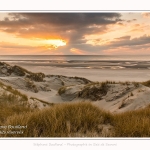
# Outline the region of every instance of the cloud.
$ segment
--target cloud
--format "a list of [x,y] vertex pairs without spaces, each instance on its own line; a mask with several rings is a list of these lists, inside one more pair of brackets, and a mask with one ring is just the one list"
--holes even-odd
[[130,40],[130,36],[122,36],[124,37],[115,38],[116,41],[119,41]]
[[[30,51],[30,54],[35,54],[40,53],[38,54],[42,53],[40,54],[46,53],[44,54],[49,53],[53,52],[52,51],[53,50],[55,50],[55,47],[53,45],[43,46],[45,45],[41,46],[36,46],[22,45],[14,43],[6,42],[0,42],[0,47],[2,56],[3,54],[7,54],[10,55],[10,53],[17,54],[17,55],[24,54],[29,54]],[[50,51],[47,50],[47,49],[52,50]]]
[[144,12],[140,14],[145,18],[150,18],[150,13],[148,12]]
[[129,20],[126,20],[126,22],[131,23],[137,21],[137,19],[133,19]]
[[6,17],[0,21],[0,31],[12,34],[15,34],[15,36],[26,38],[31,38],[36,39],[34,38],[45,39],[62,39],[67,41],[67,44],[73,44],[71,45],[86,43],[86,41],[84,38],[85,35],[93,34],[97,33],[101,34],[106,32],[107,30],[107,25],[114,24],[121,21],[120,16],[121,18],[121,14],[117,13],[11,13]]
[[124,26],[124,24],[120,22],[116,23],[121,26]]
[[129,23],[137,21],[137,19],[133,19],[131,20],[130,20],[125,21]]
[[32,25],[37,23],[40,24],[54,25],[58,26],[73,27],[89,25],[94,24],[106,24],[113,23],[121,17],[122,16],[118,13],[11,13],[9,14],[10,18],[5,18],[4,23],[4,24],[9,26],[11,22],[11,24],[19,26],[24,24],[25,25]]
[[[86,52],[88,53],[93,50],[98,50],[101,48],[98,46],[93,46],[90,44],[86,44],[87,40],[85,38],[86,35],[97,34],[102,34],[107,32],[107,25],[115,24],[122,21],[120,18],[121,18],[121,14],[117,13],[10,13],[7,18],[5,16],[4,20],[0,20],[0,30],[7,33],[14,34],[19,37],[37,39],[35,38],[42,39],[62,39],[66,41],[67,45],[62,47],[58,47],[57,50],[58,52],[62,52],[62,51],[67,54],[69,53],[71,54],[77,52],[81,54],[81,53]],[[70,51],[71,49],[77,51]]]
[[[4,18],[6,19],[0,21],[0,27],[3,31],[11,33],[18,33],[18,35],[29,34],[27,35],[31,36],[31,34],[36,34],[34,35],[39,36],[38,34],[41,33],[49,33],[50,36],[52,32],[53,33],[64,33],[68,31],[77,31],[84,30],[84,32],[93,32],[99,27],[97,26],[104,25],[113,24],[120,20],[121,15],[118,13],[12,13],[8,15],[11,17]],[[91,27],[91,28],[88,27],[92,26]]]
[[71,47],[70,52],[74,54],[82,55],[87,54],[82,50],[74,48],[72,48]]
[[[17,37],[33,39],[45,40],[50,39],[61,39],[68,43],[64,46],[58,47],[56,53],[73,54],[96,54],[105,51],[109,51],[109,50],[117,52],[117,49],[121,52],[121,49],[132,48],[132,49],[140,47],[146,48],[150,40],[150,36],[146,35],[139,37],[135,38],[131,38],[132,36],[131,32],[142,32],[146,27],[140,25],[136,19],[124,20],[121,19],[121,13],[11,13],[1,21],[0,19],[0,31],[6,33],[15,35]],[[136,21],[137,21],[131,29],[129,34],[128,32],[122,34],[126,36],[122,36],[115,38],[111,41],[106,39],[110,37],[103,38],[99,36],[99,38],[93,40],[94,45],[88,41],[91,41],[87,39],[88,35],[100,35],[111,32],[111,30],[121,30],[120,33],[126,26],[126,24],[131,24]],[[20,49],[27,50],[31,50],[33,52],[37,51],[42,52],[47,49],[53,49],[53,45],[49,45],[49,47],[39,46],[35,47],[24,45],[17,45],[5,43],[0,43],[0,47],[3,49],[14,49],[18,50]],[[150,13],[142,14],[144,16],[149,16]],[[117,36],[114,32],[113,37]],[[116,24],[117,28],[113,28]],[[50,53],[52,52],[48,51]]]
[[143,36],[136,38],[131,39],[131,36],[125,36],[118,38],[115,39],[111,42],[106,45],[110,47],[110,48],[114,48],[115,46],[115,48],[120,47],[128,47],[135,46],[133,47],[137,46],[141,46],[141,44],[144,48],[144,45],[149,44],[150,44],[150,36],[146,35],[143,35]]

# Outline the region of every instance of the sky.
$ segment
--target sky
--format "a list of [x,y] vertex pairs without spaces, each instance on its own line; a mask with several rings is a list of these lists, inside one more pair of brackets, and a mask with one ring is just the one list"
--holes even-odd
[[34,13],[12,13],[0,12],[0,55],[150,55],[150,12],[115,12],[83,13],[40,13],[42,12]]

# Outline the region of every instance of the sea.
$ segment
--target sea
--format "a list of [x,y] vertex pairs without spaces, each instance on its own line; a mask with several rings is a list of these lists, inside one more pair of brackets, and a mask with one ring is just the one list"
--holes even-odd
[[145,81],[150,80],[150,55],[1,55],[0,57],[0,61],[9,63],[11,65],[18,65],[23,67],[33,72],[42,72],[46,74],[60,75],[71,76],[75,76],[84,77],[90,80],[97,81],[113,80],[118,81]]
[[22,60],[27,61],[32,60],[30,61],[35,61],[39,60],[37,61],[56,60],[63,60],[68,61],[75,60],[73,61],[82,60],[92,61],[95,60],[100,61],[104,60],[107,61],[112,60],[116,61],[114,60],[120,61],[118,60],[123,61],[150,61],[150,55],[1,55],[0,57],[0,61],[9,60],[15,61],[16,60],[20,61]]

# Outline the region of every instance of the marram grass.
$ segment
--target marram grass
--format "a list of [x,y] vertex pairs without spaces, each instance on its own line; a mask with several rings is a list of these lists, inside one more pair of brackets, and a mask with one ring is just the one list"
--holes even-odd
[[[19,110],[11,109],[11,114],[7,111],[3,109],[3,114],[5,114],[5,120],[1,119],[1,125],[12,125],[14,126],[19,125],[24,126],[28,125],[26,129],[22,129],[24,134],[0,134],[1,137],[150,137],[150,107],[145,108],[140,110],[118,114],[113,114],[104,111],[93,105],[89,102],[75,102],[73,103],[68,103],[58,104],[42,110],[36,110],[32,111],[28,109]],[[3,118],[1,114],[0,118]],[[110,126],[112,128],[106,128]]]

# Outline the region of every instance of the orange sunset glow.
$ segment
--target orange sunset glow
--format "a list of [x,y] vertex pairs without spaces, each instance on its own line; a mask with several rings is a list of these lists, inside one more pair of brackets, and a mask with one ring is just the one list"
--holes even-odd
[[128,12],[124,13],[120,12],[105,13],[99,12],[101,13],[5,13],[0,12],[0,55],[41,55],[46,54],[53,55],[57,54],[68,55],[114,55],[133,55],[150,54],[150,12]]
[[52,39],[48,40],[44,40],[40,42],[43,43],[44,45],[44,43],[48,46],[49,45],[53,45],[55,49],[56,48],[60,46],[65,46],[66,44],[66,42],[60,39]]

